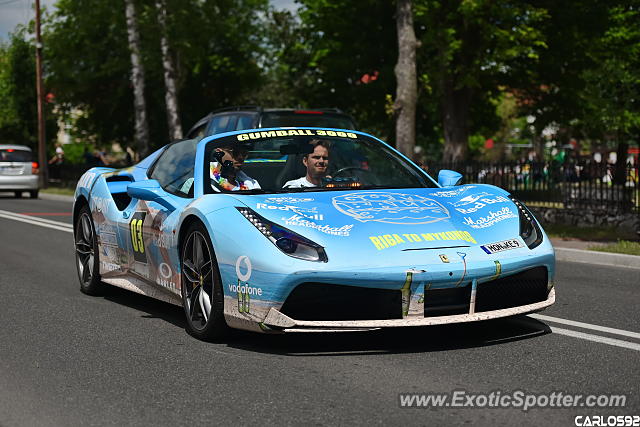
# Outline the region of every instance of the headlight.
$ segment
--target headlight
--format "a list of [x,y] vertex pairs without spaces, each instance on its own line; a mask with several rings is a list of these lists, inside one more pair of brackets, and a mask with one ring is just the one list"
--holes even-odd
[[237,207],[236,209],[264,235],[269,240],[284,253],[292,257],[309,261],[327,262],[328,259],[323,247],[312,241],[292,231],[278,225],[264,218],[249,208],[245,208]]
[[524,204],[514,197],[510,195],[509,198],[515,203],[518,208],[519,213],[520,231],[520,235],[529,249],[533,249],[542,243],[543,235],[539,225],[530,211]]

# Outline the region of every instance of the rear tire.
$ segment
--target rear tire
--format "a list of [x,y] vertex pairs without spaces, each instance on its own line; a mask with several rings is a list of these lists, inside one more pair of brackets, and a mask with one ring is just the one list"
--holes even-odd
[[22,198],[22,191],[16,191],[14,192],[15,198]]
[[89,208],[86,204],[80,210],[74,227],[75,233],[74,233],[76,253],[76,264],[80,285],[81,292],[90,295],[99,295],[103,289],[99,273],[99,255],[95,230]]
[[197,338],[206,341],[214,341],[219,340],[227,334],[229,329],[224,318],[224,299],[217,261],[207,231],[201,223],[195,222],[187,230],[181,246],[181,291],[186,319],[186,329],[188,333]]
[[39,194],[39,190],[33,190],[31,191],[30,192],[30,197],[33,199],[37,199]]

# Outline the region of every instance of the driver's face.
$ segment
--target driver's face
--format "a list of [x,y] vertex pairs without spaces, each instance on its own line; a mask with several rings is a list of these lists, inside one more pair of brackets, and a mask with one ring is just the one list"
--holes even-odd
[[308,174],[312,177],[316,177],[320,178],[326,175],[329,162],[329,153],[327,148],[318,144],[314,149],[314,151],[303,159],[303,163],[304,163],[307,169]]

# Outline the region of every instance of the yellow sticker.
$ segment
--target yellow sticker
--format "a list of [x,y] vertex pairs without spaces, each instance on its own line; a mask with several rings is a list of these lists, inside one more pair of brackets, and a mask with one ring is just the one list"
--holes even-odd
[[474,237],[466,231],[455,230],[436,233],[419,233],[385,234],[383,235],[369,236],[370,241],[379,251],[393,246],[426,241],[463,241],[473,243],[477,243]]
[[237,136],[237,140],[240,141],[254,140],[268,138],[294,136],[320,136],[339,137],[356,139],[359,137],[354,133],[350,132],[326,130],[298,129],[288,129],[286,130],[264,131],[239,134]]

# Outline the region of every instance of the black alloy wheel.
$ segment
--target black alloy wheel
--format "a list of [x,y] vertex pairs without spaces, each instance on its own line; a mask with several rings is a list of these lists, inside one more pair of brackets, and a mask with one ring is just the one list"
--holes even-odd
[[90,295],[98,295],[102,289],[102,285],[99,273],[99,256],[95,231],[89,207],[85,205],[80,210],[75,225],[75,243],[76,263],[80,284],[80,288],[83,293]]
[[206,229],[199,223],[194,223],[188,229],[181,248],[181,290],[184,308],[187,321],[187,331],[197,338],[208,341],[222,338],[228,330],[223,313],[224,302],[220,277],[216,259]]

